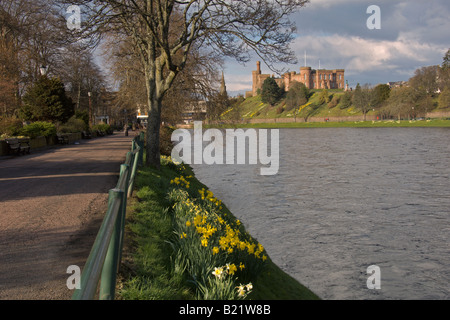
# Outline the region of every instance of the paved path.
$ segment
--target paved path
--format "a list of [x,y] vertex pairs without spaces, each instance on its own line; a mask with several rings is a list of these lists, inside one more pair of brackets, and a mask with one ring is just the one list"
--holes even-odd
[[73,292],[66,287],[66,281],[69,275],[66,271],[69,265],[77,265],[83,267],[107,208],[107,192],[117,184],[120,166],[125,160],[126,153],[130,150],[132,137],[120,134],[100,138],[80,141],[79,145],[64,146],[29,155],[0,160],[0,299],[70,299]]

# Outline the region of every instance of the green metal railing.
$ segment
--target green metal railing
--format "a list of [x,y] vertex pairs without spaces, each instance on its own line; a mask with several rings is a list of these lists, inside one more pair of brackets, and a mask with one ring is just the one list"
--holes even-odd
[[100,289],[98,298],[101,300],[114,300],[115,294],[116,278],[122,254],[127,201],[127,197],[132,194],[134,184],[134,180],[138,165],[143,163],[144,134],[143,132],[133,140],[131,150],[127,154],[125,163],[120,166],[120,175],[116,188],[109,190],[108,208],[105,216],[81,275],[80,285],[80,289],[76,289],[72,296],[72,300],[91,300],[95,299],[98,289],[99,281],[100,283]]

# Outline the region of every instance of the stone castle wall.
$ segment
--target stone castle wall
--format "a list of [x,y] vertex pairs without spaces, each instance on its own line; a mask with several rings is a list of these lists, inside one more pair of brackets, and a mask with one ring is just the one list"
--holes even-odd
[[328,70],[324,69],[315,70],[310,67],[300,67],[300,73],[296,73],[295,71],[285,73],[279,78],[275,78],[274,75],[266,74],[262,74],[261,69],[260,61],[257,61],[257,67],[255,71],[252,71],[252,81],[253,79],[252,91],[246,93],[246,97],[257,95],[258,90],[262,88],[262,85],[265,79],[272,76],[280,87],[284,86],[285,90],[288,91],[291,83],[295,81],[303,83],[308,89],[345,89],[345,80],[344,76],[345,70],[341,69]]

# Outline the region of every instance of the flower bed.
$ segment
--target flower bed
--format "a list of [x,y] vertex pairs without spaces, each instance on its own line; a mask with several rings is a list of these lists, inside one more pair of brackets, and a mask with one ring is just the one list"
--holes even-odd
[[[174,268],[186,272],[197,289],[197,299],[237,299],[244,298],[251,292],[252,286],[251,282],[263,270],[267,256],[262,245],[253,239],[245,230],[241,222],[223,208],[221,200],[217,199],[211,191],[205,188],[195,189],[190,182],[191,176],[181,175],[171,180],[171,189],[167,197],[171,203],[171,213],[174,224],[174,235],[170,242],[175,253],[174,262]],[[180,172],[185,166],[180,165]]]

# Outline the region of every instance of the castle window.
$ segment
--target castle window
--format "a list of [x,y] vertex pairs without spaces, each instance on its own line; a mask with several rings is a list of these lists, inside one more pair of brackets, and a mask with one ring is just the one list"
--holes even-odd
[[320,73],[319,77],[320,81],[322,79],[322,75]]
[[304,74],[304,80],[306,80],[306,74]]
[[339,80],[342,80],[342,74],[339,75]]

